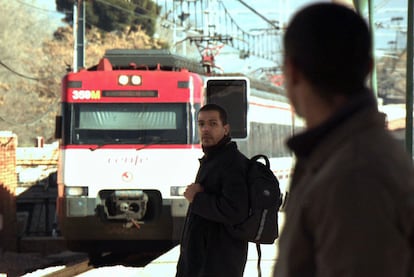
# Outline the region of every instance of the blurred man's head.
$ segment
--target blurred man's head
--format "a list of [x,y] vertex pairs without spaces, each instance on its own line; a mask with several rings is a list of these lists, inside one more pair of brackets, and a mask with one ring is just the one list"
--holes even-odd
[[[296,13],[288,26],[284,36],[285,66],[292,66],[317,90],[320,95],[329,101],[333,94],[338,94],[348,97],[361,91],[365,86],[372,65],[371,50],[371,39],[367,23],[355,11],[343,5],[328,3],[320,3],[308,6]],[[285,71],[285,75],[289,75],[289,71]],[[290,76],[286,76],[288,82]],[[287,88],[289,94],[289,82]]]
[[230,127],[227,121],[227,113],[223,108],[218,105],[214,104],[207,104],[200,109],[198,113],[198,128],[201,144],[205,147],[210,147],[215,145],[223,139],[224,137],[229,135]]

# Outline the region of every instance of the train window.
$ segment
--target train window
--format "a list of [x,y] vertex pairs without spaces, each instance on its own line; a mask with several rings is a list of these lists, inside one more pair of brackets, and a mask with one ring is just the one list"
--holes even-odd
[[70,143],[79,144],[147,144],[151,143],[164,144],[183,144],[187,143],[187,124],[186,107],[185,103],[95,103],[93,104],[77,104],[73,106],[72,113],[73,119],[70,124],[71,128],[68,132],[72,134]]
[[219,79],[212,78],[207,80],[206,86],[207,102],[217,104],[223,107],[228,112],[228,118],[231,129],[231,134],[233,138],[247,138],[248,134],[247,113],[248,101],[247,97],[249,85],[248,79],[243,78],[227,79],[217,78]]

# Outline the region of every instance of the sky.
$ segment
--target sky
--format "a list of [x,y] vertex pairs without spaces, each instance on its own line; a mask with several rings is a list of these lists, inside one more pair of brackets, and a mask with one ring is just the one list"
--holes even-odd
[[[408,0],[373,0],[374,6],[374,20],[376,23],[375,45],[377,49],[378,55],[383,55],[399,47],[404,48],[406,42],[405,37],[406,33],[407,13],[406,9]],[[308,4],[316,2],[332,2],[329,0],[243,0],[245,3],[253,8],[270,20],[276,20],[286,23],[295,11]],[[255,58],[249,58],[244,60],[240,60],[236,51],[230,47],[226,46],[217,58],[217,62],[227,71],[231,71],[235,68],[239,69],[252,70],[254,65],[267,66],[273,66],[271,62]],[[252,15],[251,11],[236,0],[222,0],[228,10],[232,11],[233,16],[238,23],[245,31],[254,28],[262,28],[270,26],[257,16]],[[53,30],[61,24],[62,14],[56,12],[56,8],[55,0],[16,0],[16,1],[37,7],[36,11],[47,18],[50,23],[49,27]],[[163,6],[166,0],[153,0]],[[231,65],[232,69],[226,66]]]
[[[245,3],[255,9],[269,19],[283,20],[287,20],[287,16],[296,9],[306,4],[315,1],[305,0],[281,0],[277,1],[273,0],[244,0]],[[238,56],[238,52],[233,49],[229,46],[226,46],[216,60],[219,65],[227,72],[232,72],[241,68],[247,72],[253,70],[255,66],[259,67],[264,66],[273,66],[273,63],[265,60],[258,59],[253,57],[241,61]],[[227,1],[223,1],[226,7],[234,12],[234,17],[244,30],[248,30],[254,28],[266,27],[266,21],[260,20],[258,16],[253,16],[251,11],[236,0]],[[56,8],[55,0],[17,0],[21,3],[26,3],[38,7],[37,11],[43,15],[48,17],[50,22],[49,26],[52,30],[61,23],[62,14],[55,12]],[[152,0],[164,7],[165,0]],[[288,12],[280,13],[281,10]],[[171,2],[173,0],[166,0]]]
[[56,11],[56,7],[55,0],[16,0],[16,2],[18,2],[27,6],[32,9],[42,17],[44,17],[48,18],[49,26],[52,28],[61,24],[61,19],[63,16],[63,14]]
[[[293,12],[306,5],[315,2],[330,2],[330,0],[318,0],[320,1],[311,0],[244,0],[244,2],[270,19],[282,20],[286,22],[289,19]],[[384,26],[391,24],[390,19],[394,16],[402,16],[406,18],[406,8],[408,0],[373,0],[374,4],[375,17],[376,21],[381,21]],[[56,12],[56,8],[55,0],[18,0],[18,2],[38,7],[37,12],[49,17],[52,26],[60,23],[61,14]],[[242,23],[248,30],[251,26],[260,27],[265,23],[256,16],[251,20],[246,20],[252,13],[237,0],[227,1],[223,1],[225,5],[231,7],[234,12],[236,17],[240,18]],[[152,0],[163,6],[165,0]],[[406,19],[402,20],[404,21],[398,22],[402,25],[406,24]]]

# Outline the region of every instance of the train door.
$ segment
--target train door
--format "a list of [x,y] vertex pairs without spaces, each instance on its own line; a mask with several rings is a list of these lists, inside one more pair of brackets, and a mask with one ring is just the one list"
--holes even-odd
[[248,78],[242,77],[208,77],[205,82],[206,102],[220,105],[228,112],[228,120],[231,127],[231,133],[233,138],[238,139],[245,139],[248,137],[249,127],[247,115],[248,109],[248,97],[250,84]]

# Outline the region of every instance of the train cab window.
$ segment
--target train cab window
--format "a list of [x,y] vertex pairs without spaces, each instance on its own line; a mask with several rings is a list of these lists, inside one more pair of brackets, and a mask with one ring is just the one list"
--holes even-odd
[[187,125],[186,105],[181,103],[91,103],[86,104],[74,104],[71,110],[73,120],[70,129],[73,144],[151,144],[155,143],[160,144],[185,144],[187,140],[187,133],[186,129]]

